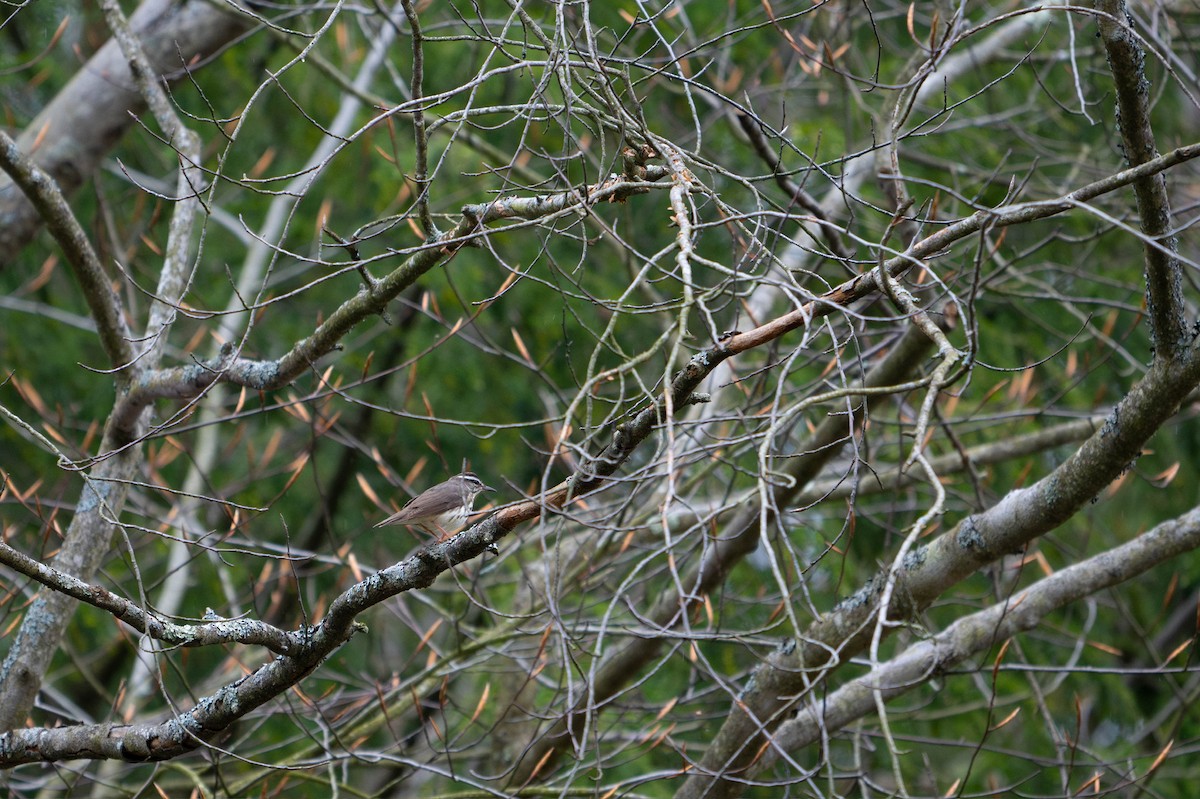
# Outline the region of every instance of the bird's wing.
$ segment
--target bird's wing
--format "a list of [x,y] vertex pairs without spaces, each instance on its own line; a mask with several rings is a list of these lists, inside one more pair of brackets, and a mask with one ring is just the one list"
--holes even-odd
[[413,498],[398,511],[374,526],[379,527],[404,523],[412,519],[429,515],[429,501],[423,493]]

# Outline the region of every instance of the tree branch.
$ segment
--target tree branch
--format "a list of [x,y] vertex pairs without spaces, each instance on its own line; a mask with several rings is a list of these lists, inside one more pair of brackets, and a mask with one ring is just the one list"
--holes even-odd
[[[993,507],[964,519],[957,526],[913,552],[899,568],[888,616],[892,621],[912,619],[951,586],[997,558],[1020,549],[1038,537],[1056,528],[1089,502],[1136,459],[1148,438],[1177,411],[1182,400],[1200,384],[1200,358],[1193,352],[1173,363],[1157,358],[1146,375],[1115,407],[1103,427],[1089,438],[1067,461],[1030,487],[1012,491]],[[753,676],[751,687],[740,696],[699,766],[678,794],[681,798],[730,797],[741,794],[740,774],[757,758],[766,734],[780,722],[799,696],[869,644],[881,591],[889,576],[886,568],[855,594],[807,627],[799,641],[769,657]]]
[[[17,147],[31,155],[64,196],[70,196],[90,178],[108,152],[115,145],[145,108],[143,95],[134,89],[127,61],[115,39],[107,42],[24,130]],[[165,75],[168,80],[178,80],[194,64],[220,51],[247,30],[252,21],[229,12],[229,6],[217,3],[168,0],[145,0],[130,20],[134,32],[140,39],[156,75]],[[0,268],[7,264],[44,223],[37,208],[19,194],[7,190],[6,181],[0,180]]]
[[[1171,231],[1171,216],[1165,177],[1158,173],[1140,176],[1133,184],[1140,224],[1145,236],[1145,250],[1147,310],[1150,316],[1156,353],[1168,359],[1184,354],[1192,339],[1186,315],[1182,285],[1182,271],[1177,257],[1178,241]],[[1097,4],[1099,33],[1116,86],[1117,120],[1126,159],[1132,167],[1153,161],[1158,153],[1150,117],[1149,83],[1145,75],[1145,54],[1132,28],[1132,21],[1122,0],[1100,0]]]
[[6,133],[0,130],[0,166],[20,189],[47,226],[64,253],[95,321],[100,340],[112,368],[122,383],[131,379],[123,371],[134,360],[134,351],[131,344],[132,336],[127,326],[124,313],[89,239],[53,178],[33,162]]
[[939,634],[915,644],[864,675],[851,680],[826,696],[817,692],[801,698],[806,706],[774,732],[772,744],[750,770],[749,779],[764,773],[785,753],[797,754],[874,710],[876,691],[890,701],[924,685],[1017,634],[1034,629],[1056,610],[1132,579],[1157,566],[1200,548],[1200,510],[1195,509],[1178,518],[1161,524],[1122,545],[1065,568],[1033,584],[1006,601],[957,620]]
[[139,632],[170,646],[197,647],[233,643],[260,645],[277,654],[293,654],[294,644],[284,631],[263,622],[250,620],[225,620],[196,625],[181,625],[173,623],[145,610],[140,606],[99,586],[91,584],[48,566],[0,541],[0,562],[33,579],[56,592],[69,596],[112,614],[115,618],[128,624]]

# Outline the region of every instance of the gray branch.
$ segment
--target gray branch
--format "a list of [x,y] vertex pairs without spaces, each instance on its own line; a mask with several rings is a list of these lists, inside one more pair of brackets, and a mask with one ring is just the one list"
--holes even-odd
[[260,645],[278,654],[291,654],[294,648],[292,640],[281,630],[263,622],[250,620],[224,620],[195,625],[182,625],[171,622],[145,610],[141,606],[102,587],[91,584],[46,565],[0,541],[0,562],[33,579],[56,592],[69,596],[105,611],[137,630],[168,646],[196,647],[233,643]]
[[904,695],[1013,636],[1039,626],[1049,614],[1065,606],[1135,578],[1152,568],[1200,548],[1200,509],[1193,509],[1182,517],[1161,524],[1125,544],[1065,568],[1019,592],[1009,600],[960,619],[932,638],[919,642],[867,674],[807,703],[797,716],[782,724],[775,733],[773,745],[751,769],[751,777],[761,774],[778,761],[782,752],[796,753],[876,709],[875,694],[878,690],[888,700]]
[[[888,612],[890,622],[913,619],[947,589],[1005,554],[1019,551],[1032,541],[1059,526],[1094,499],[1138,457],[1145,442],[1168,419],[1176,413],[1182,400],[1200,383],[1200,358],[1193,351],[1185,361],[1169,363],[1157,359],[1146,376],[1115,408],[1103,426],[1063,464],[1032,486],[1012,491],[991,508],[969,517],[930,543],[913,552],[899,570]],[[755,672],[751,685],[741,696],[695,772],[679,792],[681,798],[740,796],[743,784],[735,777],[750,767],[764,743],[764,733],[774,728],[813,684],[868,646],[878,609],[879,594],[888,576],[887,568],[832,611],[815,620],[794,645],[776,652]]]
[[[23,152],[33,152],[36,164],[50,176],[64,196],[71,196],[89,179],[106,156],[145,108],[145,100],[135,85],[126,59],[115,39],[106,43],[25,129],[16,146]],[[183,77],[195,58],[205,60],[228,45],[251,25],[249,20],[230,13],[229,7],[216,3],[167,0],[146,0],[131,17],[131,24],[155,73],[173,81]],[[0,178],[0,267],[4,266],[34,235],[44,222],[38,210],[8,181]]]
[[[22,151],[20,146],[5,133],[0,130],[0,166],[40,216],[61,248],[96,323],[100,341],[108,357],[111,368],[116,371],[121,382],[130,379],[121,372],[133,362],[132,337],[125,320],[125,314],[91,243],[55,180]],[[0,197],[5,188],[0,185]]]
[[[1170,358],[1182,353],[1192,340],[1186,318],[1182,284],[1182,271],[1177,257],[1178,241],[1171,231],[1171,215],[1165,176],[1157,173],[1140,177],[1133,185],[1145,248],[1147,307],[1152,324],[1152,339],[1161,356]],[[1123,0],[1101,0],[1095,5],[1100,15],[1096,21],[1116,87],[1117,119],[1125,156],[1130,165],[1135,166],[1152,161],[1158,153],[1150,117],[1149,83],[1145,74],[1145,53],[1135,33]]]

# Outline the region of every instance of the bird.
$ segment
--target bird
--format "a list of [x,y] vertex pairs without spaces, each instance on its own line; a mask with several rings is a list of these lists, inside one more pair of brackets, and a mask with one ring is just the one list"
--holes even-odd
[[461,529],[472,512],[475,499],[481,493],[496,490],[484,484],[474,473],[468,471],[454,476],[443,482],[433,486],[413,498],[402,509],[373,526],[380,527],[398,524],[422,529],[441,538],[454,533]]

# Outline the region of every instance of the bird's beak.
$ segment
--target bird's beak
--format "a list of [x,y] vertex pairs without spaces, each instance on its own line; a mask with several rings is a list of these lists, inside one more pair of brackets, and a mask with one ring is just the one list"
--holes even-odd
[[480,490],[482,492],[493,492],[497,490],[489,486],[483,485]]

